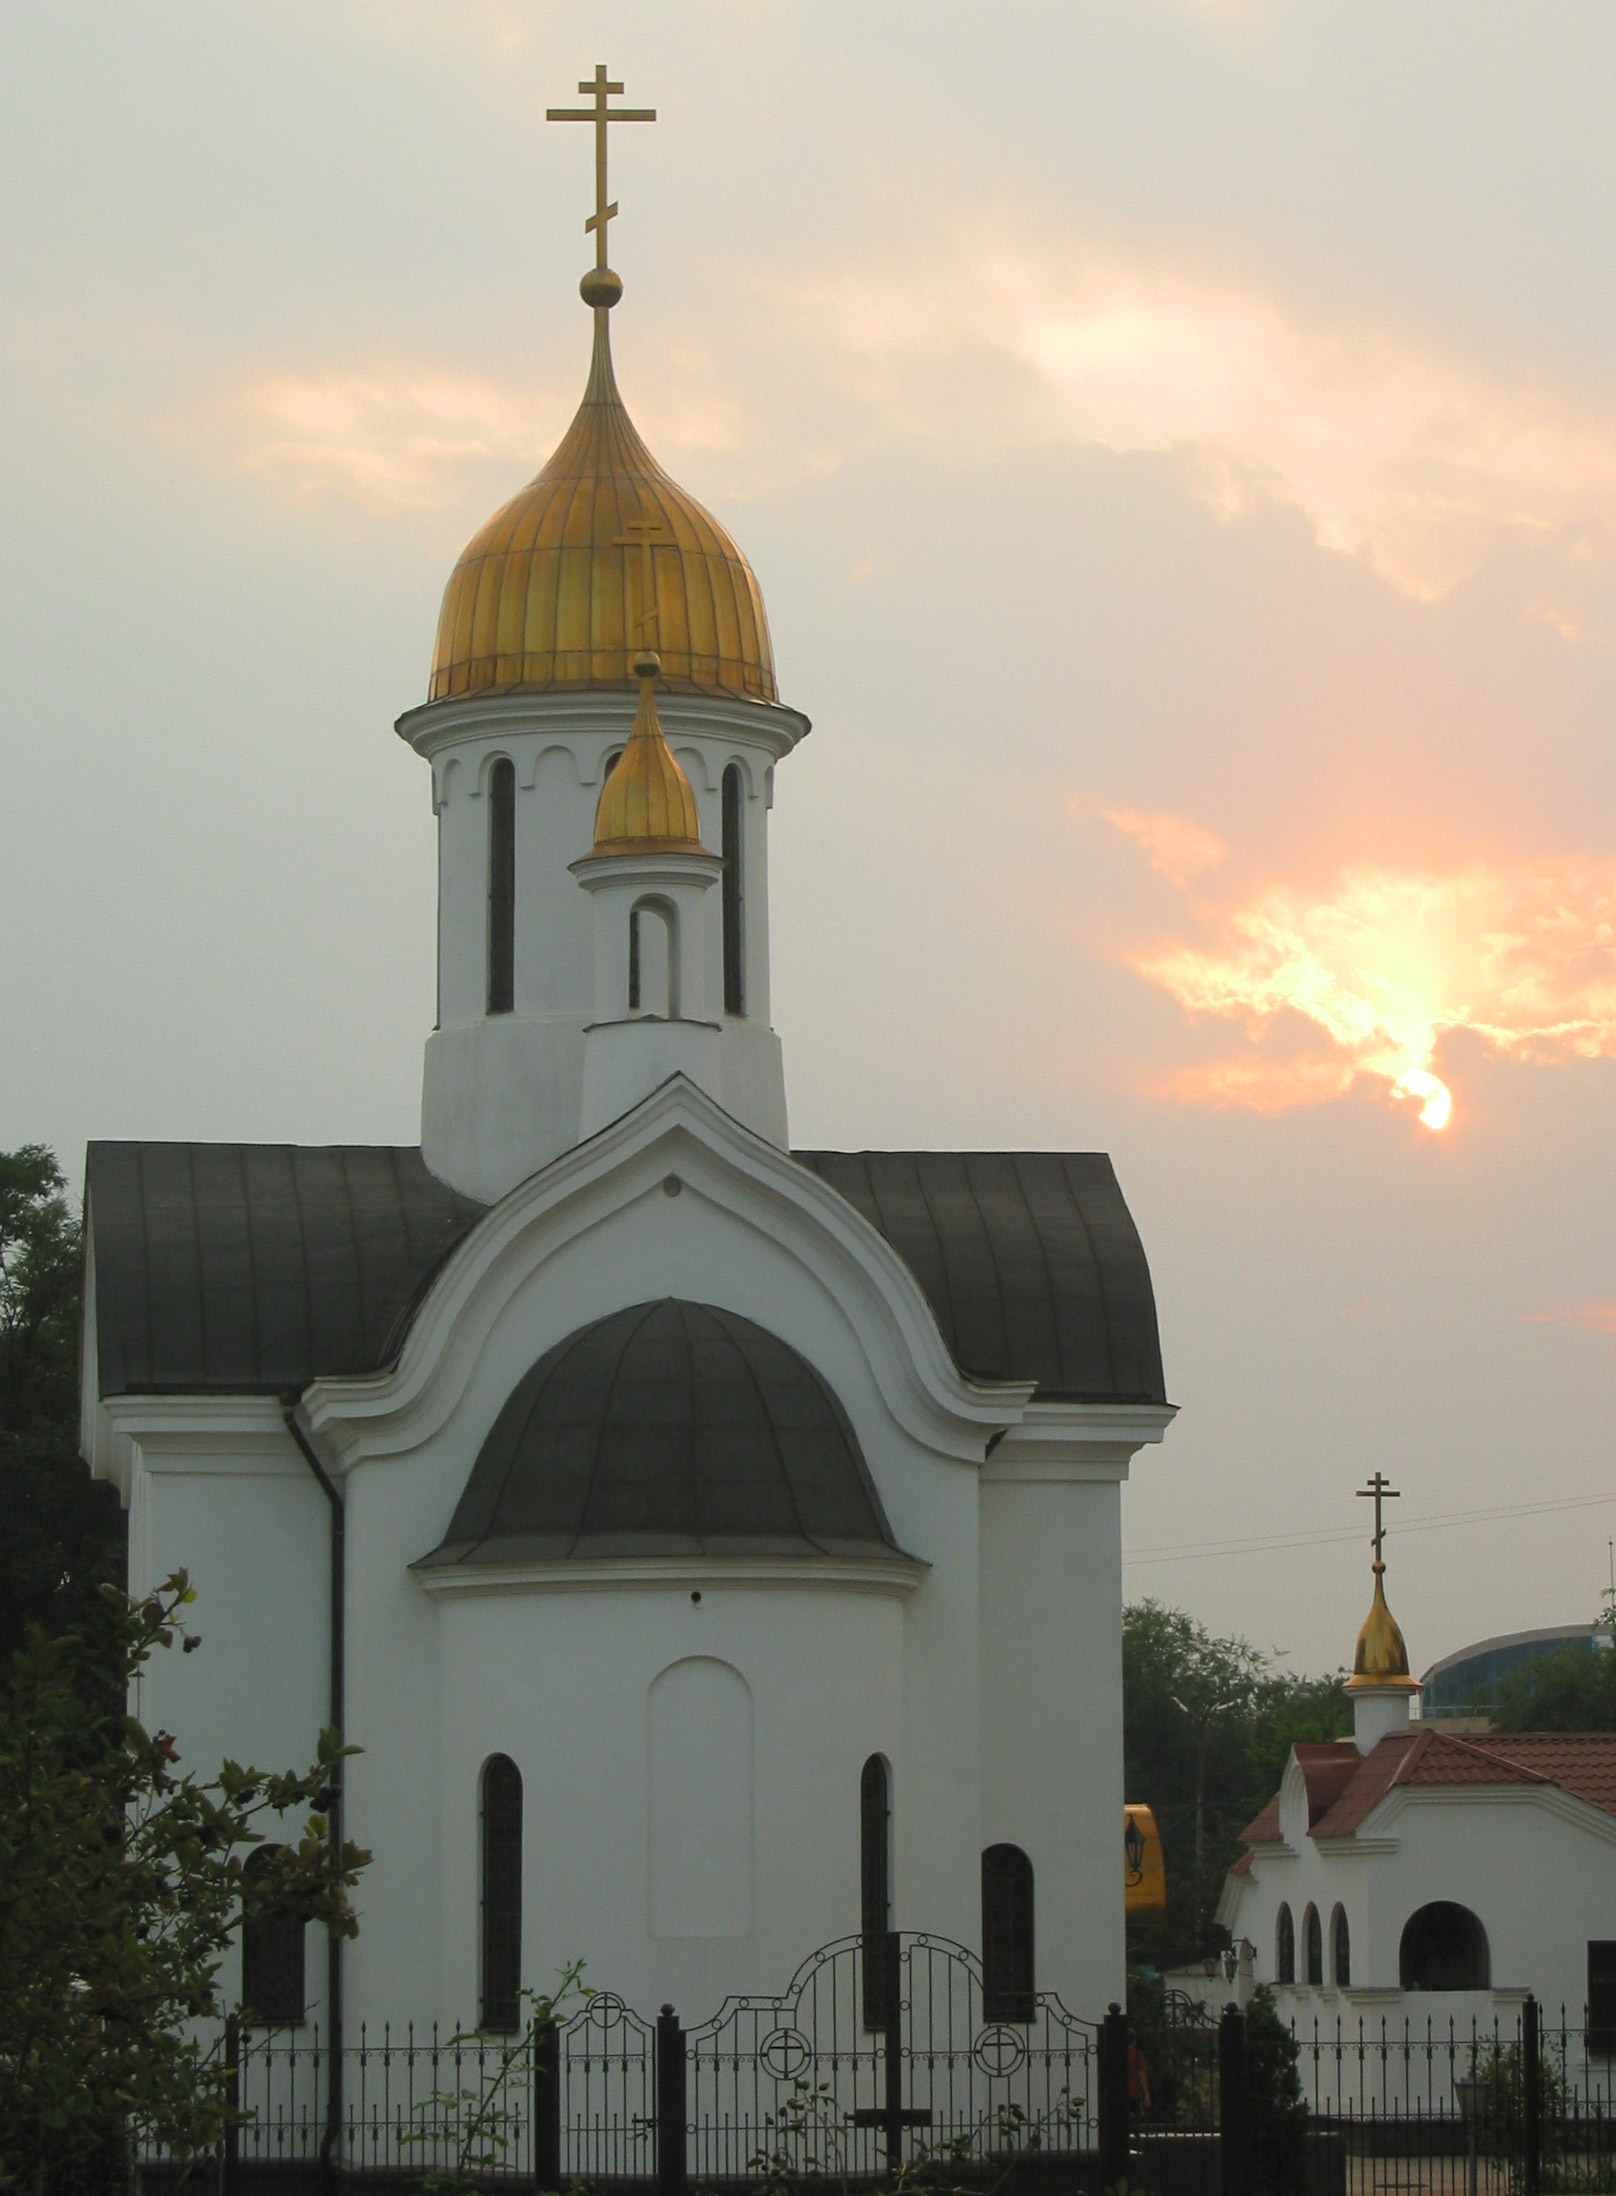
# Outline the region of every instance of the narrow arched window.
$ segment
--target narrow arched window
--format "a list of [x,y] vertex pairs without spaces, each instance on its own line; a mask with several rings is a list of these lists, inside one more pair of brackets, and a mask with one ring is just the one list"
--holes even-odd
[[1324,1979],[1322,1933],[1320,1918],[1316,1906],[1309,1904],[1304,1915],[1305,1977],[1308,1986],[1321,1987]]
[[1276,1981],[1281,1984],[1295,1984],[1295,1938],[1293,1918],[1288,1904],[1282,1903],[1279,1909],[1276,1928]]
[[722,897],[724,1008],[727,1014],[742,1015],[745,1010],[744,931],[744,871],[742,841],[743,783],[740,767],[732,763],[724,770],[722,783],[721,851],[723,860]]
[[[263,2025],[291,2025],[303,2022],[305,2011],[305,1926],[300,1917],[271,1910],[250,1916],[244,1923],[242,1937],[242,1997],[248,2020]],[[256,1849],[246,1862],[244,1873],[250,1883],[259,1883],[271,1872],[277,1847],[267,1844]]]
[[1333,1980],[1337,1987],[1346,1988],[1351,1984],[1350,1931],[1344,1907],[1338,1904],[1335,1909],[1332,1922],[1332,1958]]
[[861,1916],[864,2022],[867,2029],[883,2028],[886,2016],[886,1937],[891,1928],[891,1809],[888,1765],[880,1755],[872,1755],[865,1763],[861,1779],[860,1802]]
[[637,1012],[641,1009],[642,975],[640,909],[631,910],[629,921],[629,947],[628,1002],[631,1012]]
[[488,938],[487,1012],[491,1015],[512,1012],[514,1004],[516,818],[514,765],[506,758],[495,761],[489,775]]
[[481,2026],[488,2031],[513,2032],[520,2026],[522,1830],[522,1779],[516,1764],[504,1755],[492,1755],[483,1768],[481,1798]]
[[1022,1848],[1000,1843],[985,1850],[981,1864],[983,1975],[983,2016],[986,2021],[1017,2022],[1034,2019],[1034,1884],[1032,1863]]

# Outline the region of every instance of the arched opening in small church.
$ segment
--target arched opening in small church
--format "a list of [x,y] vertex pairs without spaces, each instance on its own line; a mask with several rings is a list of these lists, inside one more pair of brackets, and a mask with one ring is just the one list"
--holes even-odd
[[981,1857],[981,1883],[983,1980],[983,2014],[986,2021],[1020,2022],[1034,2019],[1034,1880],[1031,1860],[1020,1847],[1006,1843],[988,1847]]
[[1351,1983],[1350,1933],[1348,1920],[1344,1907],[1338,1903],[1334,1911],[1331,1930],[1332,1946],[1332,1980],[1338,1988],[1347,1988]]
[[677,913],[671,902],[650,898],[637,902],[629,917],[629,1012],[671,1020],[679,1018],[678,947]]
[[514,1006],[516,819],[515,765],[507,758],[495,760],[489,774],[487,1014],[510,1013]]
[[1310,1903],[1306,1909],[1304,1919],[1305,1978],[1307,1985],[1314,1987],[1322,1986],[1324,1979],[1322,1928],[1317,1907]]
[[496,1753],[485,1763],[481,1777],[480,1868],[481,1905],[480,2026],[490,2032],[513,2033],[520,2025],[523,1783],[519,1769],[509,1757]]
[[1281,1984],[1295,1984],[1295,1934],[1292,1913],[1287,1903],[1282,1903],[1279,1908],[1276,1925],[1276,1948],[1275,1969],[1276,1981]]
[[740,766],[732,762],[724,771],[722,781],[721,851],[723,860],[722,901],[724,1011],[739,1016],[745,1013],[744,917],[744,869],[742,835],[744,788]]
[[[305,2015],[305,1925],[298,1916],[268,1912],[255,1915],[244,1923],[242,1935],[242,1999],[248,2014],[258,2025],[300,2025]],[[273,1871],[277,1846],[268,1843],[253,1850],[243,1872],[250,1881],[260,1882]]]
[[866,2029],[881,2029],[886,2019],[886,1937],[892,1926],[892,1822],[890,1768],[883,1756],[871,1755],[863,1767],[860,1792],[861,1924],[863,1975],[863,2015]]
[[1490,1954],[1486,1933],[1479,1919],[1470,1909],[1453,1902],[1435,1901],[1417,1910],[1405,1925],[1400,1942],[1399,1981],[1405,1991],[1450,1991],[1484,1989],[1490,1986]]

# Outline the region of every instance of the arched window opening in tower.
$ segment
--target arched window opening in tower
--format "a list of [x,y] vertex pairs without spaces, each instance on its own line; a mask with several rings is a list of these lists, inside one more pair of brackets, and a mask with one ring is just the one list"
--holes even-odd
[[1022,2022],[1034,2019],[1034,1883],[1032,1863],[1025,1852],[1013,1844],[997,1844],[983,1851],[981,1867],[983,1986],[983,2016],[986,2021]]
[[1322,1929],[1317,1907],[1311,1904],[1306,1909],[1304,1920],[1305,1980],[1310,1987],[1322,1986],[1324,1979],[1323,1960]]
[[523,1788],[520,1772],[509,1756],[495,1755],[484,1766],[481,1783],[481,2027],[490,2032],[513,2033],[520,2025]]
[[871,1755],[863,1767],[860,1795],[861,1874],[861,1921],[863,1980],[863,2013],[865,2029],[881,2030],[886,2020],[886,1937],[892,1926],[891,1875],[891,1811],[889,1766],[881,1755]]
[[[298,1916],[270,1913],[258,1915],[244,1923],[242,1937],[242,1997],[248,2016],[259,2025],[300,2025],[305,2016],[305,1925]],[[244,1874],[260,1881],[272,1871],[278,1847],[268,1844],[258,1847],[246,1861]]]
[[677,912],[670,902],[655,898],[641,901],[631,910],[629,921],[629,1012],[675,1021],[680,1015]]
[[1288,1904],[1282,1903],[1279,1909],[1276,1927],[1276,1956],[1275,1967],[1276,1981],[1281,1984],[1295,1984],[1295,1939],[1293,1918]]
[[1490,1987],[1490,1954],[1486,1933],[1478,1917],[1464,1906],[1441,1900],[1418,1909],[1405,1924],[1400,1943],[1399,1972],[1400,1988],[1409,1991],[1453,1991],[1483,1989]]
[[724,865],[722,885],[724,1008],[727,1014],[739,1016],[745,1013],[744,915],[744,870],[742,845],[743,783],[740,767],[732,763],[723,771],[721,849]]
[[488,939],[487,1012],[491,1015],[512,1012],[514,1004],[516,809],[514,764],[503,757],[495,762],[489,774]]

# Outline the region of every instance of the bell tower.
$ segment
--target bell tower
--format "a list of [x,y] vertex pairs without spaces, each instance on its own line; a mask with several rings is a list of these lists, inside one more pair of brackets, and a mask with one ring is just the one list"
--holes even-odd
[[[787,1145],[783,1058],[770,1018],[767,828],[776,766],[809,731],[808,719],[779,702],[764,604],[751,568],[725,529],[658,465],[631,422],[614,380],[609,323],[624,286],[608,263],[607,133],[615,121],[654,121],[654,110],[611,106],[622,90],[602,66],[580,88],[591,104],[549,115],[595,126],[595,261],[579,286],[593,323],[592,365],[578,414],[544,469],[476,533],[450,576],[440,616],[427,703],[400,718],[397,730],[430,764],[439,835],[438,1014],[424,1057],[422,1150],[434,1174],[490,1203],[680,1069],[757,1134]],[[600,841],[612,786],[671,789],[679,784],[682,843]]]
[[1355,1743],[1360,1754],[1368,1755],[1382,1738],[1409,1729],[1411,1697],[1419,1689],[1410,1672],[1406,1643],[1385,1599],[1383,1581],[1385,1572],[1383,1502],[1400,1496],[1378,1469],[1358,1497],[1374,1501],[1373,1561],[1374,1589],[1371,1609],[1357,1639],[1353,1673],[1346,1686],[1353,1699]]

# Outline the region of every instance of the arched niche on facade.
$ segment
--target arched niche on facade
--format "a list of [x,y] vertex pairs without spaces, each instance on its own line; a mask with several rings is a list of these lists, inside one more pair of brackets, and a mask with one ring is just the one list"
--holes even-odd
[[753,1927],[753,1724],[751,1691],[737,1669],[714,1658],[692,1656],[664,1668],[649,1688],[649,1883],[652,1936],[679,1939],[747,1936]]

